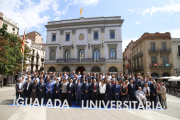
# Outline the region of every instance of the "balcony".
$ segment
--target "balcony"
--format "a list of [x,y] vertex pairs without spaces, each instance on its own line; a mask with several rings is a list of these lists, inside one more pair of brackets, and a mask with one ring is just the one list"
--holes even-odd
[[141,50],[140,52],[132,57],[133,60],[137,59],[139,57],[143,56],[143,52]]
[[38,53],[36,57],[39,58],[40,58],[40,55]]
[[140,66],[134,67],[131,69],[134,71],[144,70],[144,69],[143,65],[138,65]]
[[37,61],[35,65],[38,66],[41,64],[38,62]]
[[37,55],[34,53],[32,53],[32,56],[35,57]]
[[158,54],[159,53],[159,49],[149,49],[149,54]]
[[32,63],[30,64],[35,65],[35,62],[33,61],[30,62]]
[[170,54],[171,53],[171,49],[160,49],[160,53],[163,54]]
[[162,69],[167,68],[172,68],[173,65],[168,63],[166,64],[161,64],[157,66],[155,66],[152,64],[150,64],[150,68],[152,69],[156,68],[154,69],[160,68],[164,68]]

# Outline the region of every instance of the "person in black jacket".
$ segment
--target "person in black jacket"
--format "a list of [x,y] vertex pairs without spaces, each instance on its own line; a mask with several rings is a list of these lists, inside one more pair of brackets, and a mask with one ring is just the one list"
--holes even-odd
[[46,82],[45,84],[43,79],[42,77],[38,86],[38,97],[40,105],[41,103],[41,99],[44,99],[45,98],[46,86]]
[[28,104],[30,99],[32,88],[31,90],[32,86],[31,78],[29,77],[27,82],[25,83],[24,88],[25,96],[28,100]]
[[136,96],[134,95],[136,95],[137,85],[133,83],[133,80],[130,80],[130,84],[128,84],[128,88],[129,100],[131,101],[135,101],[136,100]]
[[60,93],[61,87],[61,83],[59,83],[59,79],[56,79],[56,83],[54,85],[54,91],[55,95],[54,93],[55,99],[60,99]]
[[156,82],[157,81],[153,80],[153,85],[152,83],[150,87],[151,95],[151,104],[153,100],[154,103],[154,108],[156,105],[157,89]]
[[96,81],[96,79],[94,79],[92,84],[91,85],[92,99],[92,100],[94,103],[95,104],[96,104],[95,101],[98,100],[99,89],[99,85]]
[[114,91],[114,87],[113,82],[112,84],[110,79],[109,82],[106,86],[106,93],[107,99],[110,103],[113,97]]
[[68,99],[69,106],[72,106],[72,97],[75,85],[74,86],[73,81],[74,80],[70,79],[70,82],[67,86],[67,92],[68,96],[67,101]]
[[86,101],[89,100],[90,94],[89,96],[90,87],[90,83],[88,83],[88,79],[86,79],[86,83],[84,85],[83,89],[83,93],[84,97],[83,95],[84,101],[84,105],[86,105]]

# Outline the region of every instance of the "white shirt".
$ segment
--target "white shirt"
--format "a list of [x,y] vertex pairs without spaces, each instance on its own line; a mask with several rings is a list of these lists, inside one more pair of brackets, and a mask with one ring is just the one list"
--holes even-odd
[[21,89],[22,83],[20,81],[19,85],[19,89]]
[[102,84],[99,84],[99,87],[100,93],[105,93],[106,89],[106,84],[103,84],[103,87]]
[[148,95],[150,95],[150,88],[148,86],[146,90],[146,87],[143,88],[144,93],[147,93],[147,89],[148,91]]
[[107,82],[110,82],[108,81],[112,79],[112,76],[107,76]]
[[31,82],[28,82],[27,85],[27,91],[30,83]]
[[71,87],[72,83],[71,82],[69,86]]
[[36,79],[34,76],[33,81],[34,84],[34,80],[37,80],[37,83],[39,83],[39,78],[37,77]]
[[137,90],[136,93],[136,98],[138,99],[142,98],[145,98],[145,95],[143,91],[141,91]]

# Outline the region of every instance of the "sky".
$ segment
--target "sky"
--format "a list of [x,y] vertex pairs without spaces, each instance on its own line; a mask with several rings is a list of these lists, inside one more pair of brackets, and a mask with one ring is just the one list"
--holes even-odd
[[46,25],[48,21],[53,21],[71,19],[76,19],[80,17],[80,10],[83,5],[83,17],[87,18],[92,17],[100,17],[105,16],[103,17],[114,16],[121,16],[121,18],[125,20],[122,26],[122,37],[123,43],[122,47],[123,51],[131,40],[136,40],[142,36],[146,32],[153,33],[158,32],[162,33],[166,32],[170,32],[172,38],[180,38],[180,0],[0,0],[0,11],[7,17],[18,23],[18,27],[20,28],[20,34],[22,34],[26,26],[26,33],[33,31],[39,32],[42,36],[45,44],[46,40],[46,29],[44,25]]

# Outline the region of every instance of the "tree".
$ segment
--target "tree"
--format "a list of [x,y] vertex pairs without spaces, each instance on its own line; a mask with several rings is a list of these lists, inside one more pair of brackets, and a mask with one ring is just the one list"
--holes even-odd
[[[3,81],[4,75],[13,75],[14,73],[18,74],[18,72],[20,72],[22,68],[22,60],[23,54],[21,53],[21,49],[22,39],[17,36],[18,35],[11,34],[6,32],[7,28],[7,25],[5,24],[3,24],[3,26],[0,30],[0,74],[2,74],[2,79],[1,77],[2,83],[3,86]],[[29,47],[25,45],[24,56],[24,63],[23,68],[25,69],[27,65],[26,63],[27,59],[31,57],[30,53],[30,49]]]

